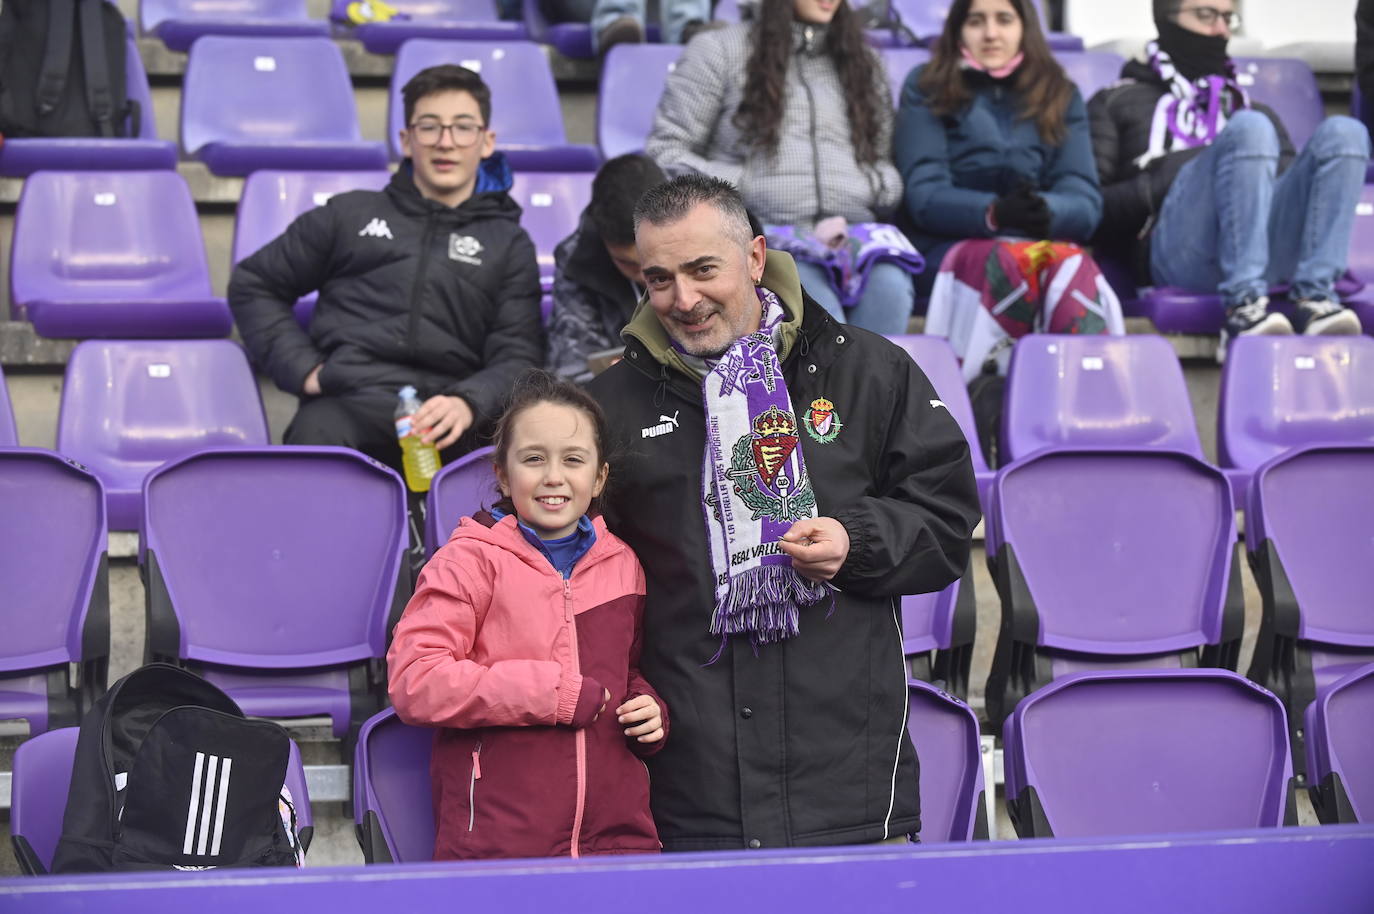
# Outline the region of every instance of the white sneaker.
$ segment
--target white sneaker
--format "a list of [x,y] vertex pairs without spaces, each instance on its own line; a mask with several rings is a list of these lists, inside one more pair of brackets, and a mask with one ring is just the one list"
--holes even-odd
[[1339,303],[1328,298],[1310,300],[1302,300],[1297,303],[1297,310],[1304,335],[1355,335],[1363,332],[1359,317],[1353,312]]
[[1221,331],[1220,343],[1217,354],[1217,364],[1223,364],[1230,341],[1236,337],[1248,335],[1277,335],[1292,334],[1294,330],[1288,318],[1281,313],[1268,311],[1269,297],[1261,295],[1253,299],[1249,299],[1227,309],[1225,322]]

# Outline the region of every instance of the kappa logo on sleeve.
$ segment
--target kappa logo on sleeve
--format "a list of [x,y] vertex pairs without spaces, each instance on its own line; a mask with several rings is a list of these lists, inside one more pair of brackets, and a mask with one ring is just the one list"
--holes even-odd
[[394,240],[392,233],[385,219],[379,218],[374,218],[357,234],[361,237],[370,237],[385,238],[390,240]]

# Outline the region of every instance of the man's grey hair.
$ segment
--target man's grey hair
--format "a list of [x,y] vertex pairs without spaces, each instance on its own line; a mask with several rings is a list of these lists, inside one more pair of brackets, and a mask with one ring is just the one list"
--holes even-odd
[[754,237],[746,207],[738,190],[730,183],[717,178],[693,173],[684,174],[657,185],[644,193],[635,206],[634,225],[637,232],[641,224],[646,223],[658,226],[675,223],[683,218],[698,204],[708,204],[722,214],[729,237],[746,247]]

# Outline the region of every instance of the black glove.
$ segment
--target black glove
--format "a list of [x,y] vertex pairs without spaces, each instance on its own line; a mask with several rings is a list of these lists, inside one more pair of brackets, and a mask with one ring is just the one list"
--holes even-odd
[[1001,233],[1017,233],[1033,239],[1047,239],[1050,232],[1050,211],[1045,201],[1032,184],[1024,182],[1013,191],[997,199],[992,206],[992,217],[997,231]]

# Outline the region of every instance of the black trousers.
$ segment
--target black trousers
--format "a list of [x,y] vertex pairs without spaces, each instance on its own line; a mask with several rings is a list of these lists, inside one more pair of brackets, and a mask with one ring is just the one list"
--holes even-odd
[[[396,391],[376,388],[336,395],[301,398],[298,410],[284,434],[283,442],[290,445],[328,445],[352,448],[402,473],[402,454],[395,432],[394,411],[398,401]],[[471,428],[457,442],[440,452],[441,461],[447,463],[487,443],[476,428]]]

